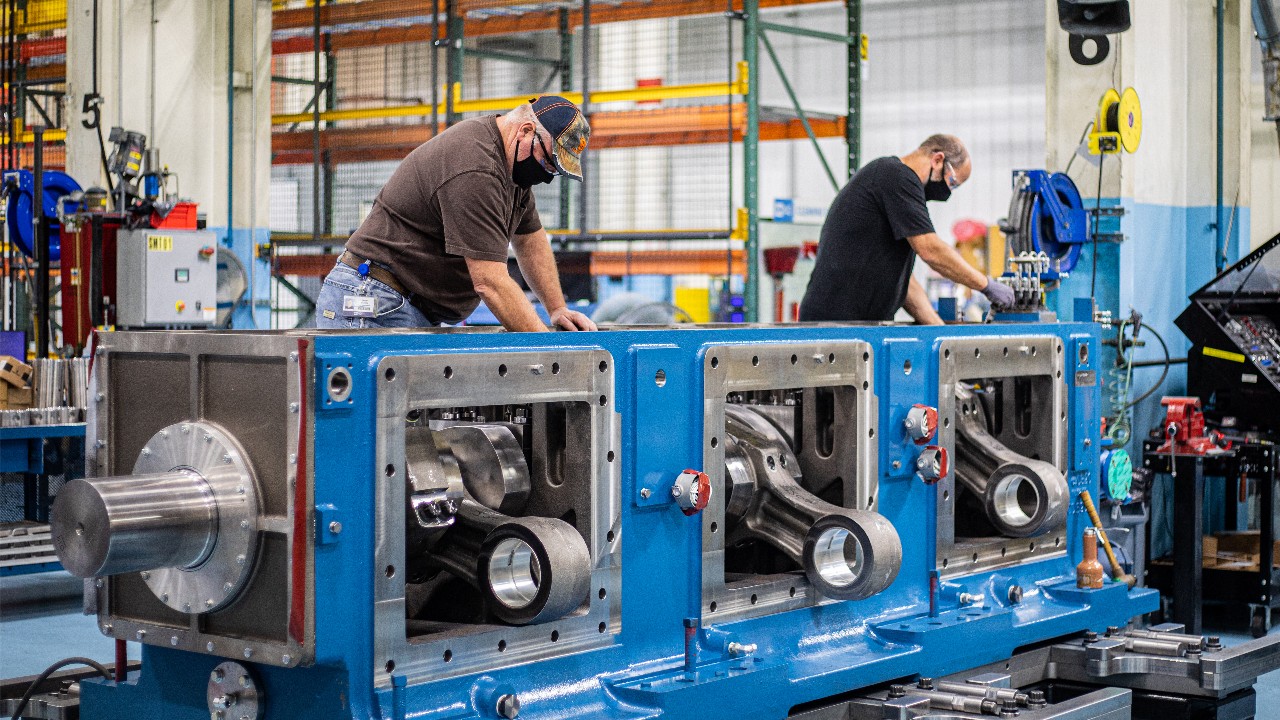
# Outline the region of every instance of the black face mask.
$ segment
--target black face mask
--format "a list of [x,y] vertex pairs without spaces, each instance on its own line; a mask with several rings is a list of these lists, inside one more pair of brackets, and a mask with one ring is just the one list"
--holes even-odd
[[554,176],[546,171],[531,154],[527,159],[517,161],[513,164],[512,177],[513,181],[519,186],[527,189],[536,184],[546,184],[551,182]]
[[924,186],[924,192],[927,201],[935,201],[944,202],[948,200],[952,192],[952,190],[945,179],[945,164],[942,170],[943,179],[934,180],[932,177],[932,170],[930,170],[930,175],[928,180]]

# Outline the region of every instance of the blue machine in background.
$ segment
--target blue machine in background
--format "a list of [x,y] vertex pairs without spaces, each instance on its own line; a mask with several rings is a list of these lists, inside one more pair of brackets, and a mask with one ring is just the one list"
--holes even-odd
[[[1124,718],[1145,692],[1251,705],[1255,676],[1277,665],[1275,639],[1227,649],[1168,626],[1129,629],[1128,622],[1159,607],[1156,592],[1116,582],[1077,587],[1086,519],[1078,493],[1100,494],[1100,331],[1091,323],[1041,325],[691,328],[530,335],[474,330],[364,333],[112,333],[101,338],[92,379],[100,399],[89,427],[89,478],[64,487],[55,506],[52,531],[64,566],[97,582],[98,627],[109,637],[143,643],[142,669],[120,682],[82,680],[80,718],[717,718]],[[149,503],[146,523],[128,522],[142,497]]]
[[[6,216],[10,236],[22,252],[30,257],[35,257],[35,230],[34,174],[28,170],[10,170],[4,172],[3,177],[7,207]],[[43,195],[41,206],[43,217],[49,224],[50,261],[60,260],[59,203],[63,197],[82,191],[80,185],[66,173],[55,171],[43,171]],[[73,212],[79,209],[79,203],[68,203],[65,212]]]

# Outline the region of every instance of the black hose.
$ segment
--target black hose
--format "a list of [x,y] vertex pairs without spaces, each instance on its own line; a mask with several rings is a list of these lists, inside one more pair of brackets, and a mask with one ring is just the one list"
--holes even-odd
[[11,716],[15,720],[20,719],[36,689],[43,683],[55,672],[69,665],[84,665],[92,668],[108,680],[112,679],[111,673],[101,663],[85,657],[71,657],[59,661],[48,667],[31,683],[19,702]]
[[1156,331],[1150,325],[1146,325],[1147,330],[1157,339],[1163,348],[1164,358],[1162,373],[1159,379],[1143,394],[1126,405],[1126,409],[1131,407],[1151,396],[1162,385],[1168,374],[1171,363],[1168,347],[1161,335]]

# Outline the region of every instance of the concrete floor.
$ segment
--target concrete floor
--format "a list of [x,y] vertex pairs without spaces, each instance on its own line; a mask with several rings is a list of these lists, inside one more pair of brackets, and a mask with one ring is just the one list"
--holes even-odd
[[[63,572],[0,578],[0,679],[39,674],[46,667],[65,657],[82,656],[106,663],[114,662],[114,643],[98,631],[95,617],[82,615],[82,581]],[[1263,708],[1280,708],[1280,670],[1261,677],[1257,686],[1259,719],[1277,716],[1264,714]],[[1227,645],[1234,645],[1251,639],[1242,624],[1247,618],[1241,610],[1238,618],[1228,618],[1236,626],[1208,630],[1220,634]],[[137,659],[137,646],[131,643],[131,659]],[[1280,635],[1280,623],[1270,632]]]

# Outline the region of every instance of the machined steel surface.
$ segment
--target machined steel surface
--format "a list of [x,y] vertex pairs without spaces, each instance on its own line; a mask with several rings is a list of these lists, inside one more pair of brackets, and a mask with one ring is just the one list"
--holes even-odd
[[141,450],[130,476],[78,479],[59,494],[52,518],[54,542],[64,563],[73,574],[89,577],[139,572],[156,597],[173,610],[196,614],[220,609],[235,599],[253,568],[257,549],[258,492],[254,473],[239,442],[213,423],[183,422],[159,430]]
[[[613,643],[620,617],[619,428],[614,402],[612,359],[608,352],[591,350],[535,351],[476,354],[395,355],[384,358],[378,366],[376,474],[390,468],[389,483],[378,483],[380,537],[375,556],[375,681],[380,687],[390,684],[390,667],[412,683],[551,658]],[[408,638],[406,619],[406,573],[400,572],[409,551],[404,530],[408,500],[402,466],[415,428],[406,429],[405,416],[411,411],[499,405],[532,405],[531,427],[563,431],[564,448],[536,442],[528,468],[531,491],[518,518],[504,515],[466,497],[459,503],[456,522],[443,535],[433,557],[461,575],[472,574],[497,615],[517,626],[479,625],[453,632]],[[508,474],[515,459],[507,452],[507,461],[482,461],[491,469],[507,466],[484,481],[491,500],[502,503],[522,484]],[[438,433],[448,447],[447,433],[469,433],[465,442],[499,451],[506,443],[451,426]],[[573,525],[559,519],[572,510]],[[448,551],[442,546],[456,541],[461,544]],[[453,456],[451,446],[439,454]]]
[[1175,637],[1163,641],[1149,637],[1128,638],[1122,635],[1052,645],[1050,659],[1056,669],[1056,678],[1186,695],[1222,698],[1231,693],[1253,685],[1259,675],[1272,670],[1280,663],[1280,637],[1274,636],[1260,638],[1232,647],[1206,647],[1200,652],[1186,652],[1190,644]]
[[[955,389],[959,382],[996,379],[1010,385],[1025,381],[1036,392],[1034,411],[1028,415],[1029,427],[1016,428],[1011,421],[995,438],[1013,452],[1046,462],[1063,475],[1067,472],[1068,421],[1066,401],[1067,390],[1062,340],[1054,336],[1014,335],[991,337],[947,338],[938,343],[939,445],[946,449],[955,466],[964,461],[956,455],[960,450],[957,438],[960,415]],[[1061,555],[1066,549],[1065,523],[1042,527],[1043,533],[1035,538],[1003,537],[956,537],[957,475],[954,471],[937,482],[937,571],[945,578],[1017,565],[1028,560]],[[1004,409],[1012,417],[1013,387],[1002,394]]]
[[1031,537],[1064,524],[1070,492],[1064,475],[1052,464],[1014,452],[991,435],[982,398],[970,387],[961,384],[956,387],[956,398],[958,406],[955,472],[957,479],[981,499],[988,518],[1001,534],[1012,537]]
[[800,465],[783,436],[773,424],[750,406],[726,405],[725,410],[726,462],[735,468],[725,475],[746,474],[747,482],[729,482],[735,495],[750,487],[750,499],[738,517],[727,513],[726,543],[749,537],[769,543],[801,565],[811,584],[825,597],[848,600],[865,598],[880,592],[896,578],[902,559],[902,546],[896,530],[881,514],[869,510],[847,509],[821,500],[802,487]]
[[[786,405],[751,404],[751,412],[769,419],[775,444],[780,436],[782,448],[790,448],[792,468],[775,467],[769,474],[783,483],[784,473],[794,473],[785,493],[793,508],[811,507],[820,495],[839,498],[841,508],[865,511],[871,535],[862,540],[876,543],[878,581],[864,573],[857,582],[839,576],[857,562],[847,519],[816,531],[809,557],[846,588],[828,584],[826,589],[833,592],[862,592],[895,575],[901,548],[891,525],[883,521],[890,533],[881,533],[877,521],[878,459],[873,438],[877,407],[871,344],[860,341],[835,341],[813,343],[724,345],[707,347],[702,359],[704,411],[703,432],[703,469],[710,477],[713,493],[702,515],[703,568],[702,573],[703,623],[710,624],[820,604],[834,599],[812,586],[807,577],[794,574],[760,575],[726,582],[725,548],[732,540],[725,534],[735,515],[745,516],[754,507],[759,514],[763,491],[752,477],[751,449],[727,431],[736,396],[798,390],[801,412],[798,421]],[[818,416],[819,391],[830,408],[829,418]],[[806,539],[814,525],[790,528]],[[795,449],[794,429],[808,440]],[[760,532],[768,532],[759,522],[754,521]],[[898,560],[892,558],[896,544]]]
[[206,698],[211,720],[260,720],[264,714],[266,703],[262,691],[247,668],[239,662],[227,661],[218,665],[209,675],[206,692]]
[[[178,570],[115,574],[92,583],[100,630],[109,637],[193,652],[288,667],[309,664],[314,650],[312,568],[310,459],[299,442],[312,419],[309,338],[301,333],[119,332],[102,335],[96,349],[88,396],[90,415],[85,434],[88,478],[130,476],[148,448],[155,466],[139,466],[145,472],[169,471],[162,458],[179,450],[182,424],[213,428],[210,442],[193,432],[190,441],[204,448],[182,453],[207,466],[200,473],[220,486],[225,468],[249,467],[253,483],[226,488],[236,496],[226,502],[228,519],[234,519],[239,508],[256,507],[257,515],[241,517],[226,535],[221,535],[209,558],[200,567],[199,590],[212,586],[215,559],[223,580],[188,611],[171,589],[187,590],[195,577]],[[173,451],[155,438],[169,429]],[[246,551],[229,552],[240,540],[249,540]],[[200,612],[210,598],[218,612]],[[233,592],[223,595],[229,581]],[[170,601],[157,602],[167,592]]]

